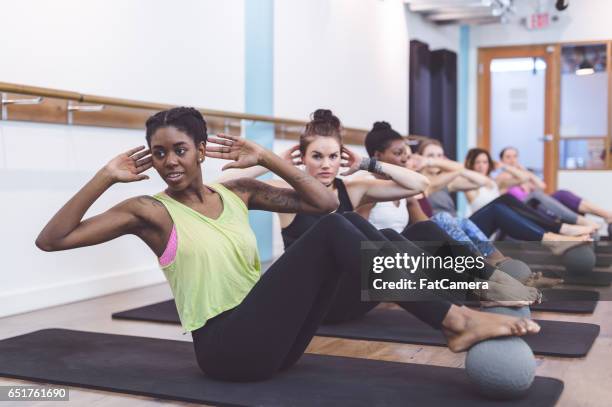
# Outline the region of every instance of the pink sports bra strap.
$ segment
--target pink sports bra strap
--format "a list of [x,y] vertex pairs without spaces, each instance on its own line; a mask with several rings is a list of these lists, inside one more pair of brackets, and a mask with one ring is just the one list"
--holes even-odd
[[177,238],[176,227],[173,225],[169,240],[168,239],[167,245],[161,257],[159,258],[159,262],[162,267],[164,267],[172,263],[176,257],[177,249]]

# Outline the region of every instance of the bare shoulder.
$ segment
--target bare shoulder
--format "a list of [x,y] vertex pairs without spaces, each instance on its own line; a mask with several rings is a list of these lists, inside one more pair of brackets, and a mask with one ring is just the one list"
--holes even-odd
[[135,197],[130,198],[119,204],[116,208],[120,207],[131,214],[150,224],[159,225],[166,223],[171,220],[166,208],[160,201],[150,196],[144,195]]
[[165,206],[158,200],[150,196],[146,195],[143,195],[131,198],[130,198],[122,203],[129,209],[133,211],[139,212],[153,210],[155,211],[160,210],[165,210]]

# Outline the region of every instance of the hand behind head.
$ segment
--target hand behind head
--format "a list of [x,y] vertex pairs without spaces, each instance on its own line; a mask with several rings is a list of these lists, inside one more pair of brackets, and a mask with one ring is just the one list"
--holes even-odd
[[107,163],[103,169],[111,178],[115,182],[121,182],[125,183],[139,181],[150,178],[142,173],[152,167],[152,159],[149,149],[145,149],[145,146],[139,146],[117,156]]
[[258,165],[263,152],[263,148],[257,144],[244,138],[225,134],[219,134],[215,137],[209,137],[205,153],[207,157],[224,159],[235,161],[225,165],[222,170],[233,168],[247,168]]

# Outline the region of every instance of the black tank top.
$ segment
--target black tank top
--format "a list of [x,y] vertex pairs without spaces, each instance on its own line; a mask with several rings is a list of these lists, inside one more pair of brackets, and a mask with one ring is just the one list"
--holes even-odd
[[[280,231],[283,239],[285,250],[306,232],[324,215],[304,214],[296,214],[292,222]],[[353,206],[351,202],[345,186],[342,180],[338,178],[334,178],[334,185],[338,192],[339,206],[335,213],[340,213],[353,211]]]

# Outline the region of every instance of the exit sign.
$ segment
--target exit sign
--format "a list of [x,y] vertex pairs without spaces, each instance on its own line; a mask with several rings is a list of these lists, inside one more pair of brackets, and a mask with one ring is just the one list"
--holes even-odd
[[534,13],[526,17],[526,25],[528,29],[533,30],[542,29],[548,27],[550,24],[550,17],[549,13],[546,12],[542,13]]

